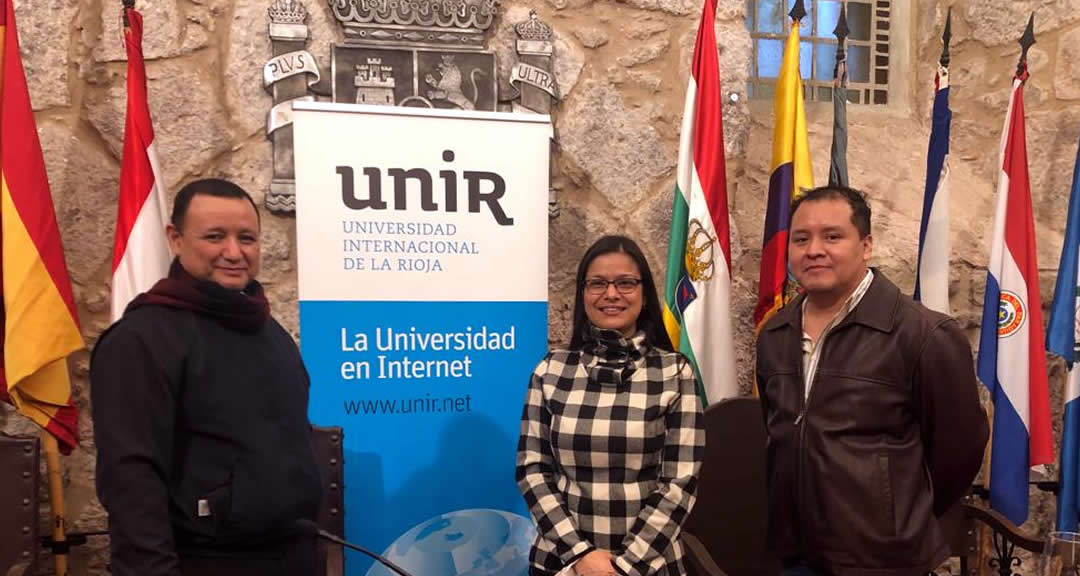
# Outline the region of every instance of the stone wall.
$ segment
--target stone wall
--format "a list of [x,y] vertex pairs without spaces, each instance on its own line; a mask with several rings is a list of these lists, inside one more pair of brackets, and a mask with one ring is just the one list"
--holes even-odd
[[[892,36],[902,49],[900,77],[891,107],[849,107],[851,182],[869,193],[874,208],[875,264],[907,291],[913,284],[934,71],[946,6],[953,5],[952,308],[975,343],[979,323],[996,175],[997,148],[1018,50],[1016,43],[1030,11],[1035,10],[1037,43],[1031,54],[1031,78],[1026,88],[1028,140],[1044,302],[1051,300],[1080,120],[1080,0],[912,0],[897,12]],[[567,340],[576,264],[585,247],[602,233],[624,232],[642,241],[659,284],[663,282],[679,123],[699,12],[698,0],[505,0],[492,42],[505,75],[513,34],[510,28],[533,8],[555,28],[558,81],[565,99],[555,111],[558,144],[552,185],[558,190],[561,215],[550,223],[550,340]],[[125,61],[119,25],[120,0],[15,0],[23,56],[83,331],[90,347],[108,324],[108,284],[125,106]],[[271,148],[263,124],[272,100],[261,86],[261,67],[271,54],[266,31],[267,0],[142,0],[150,101],[167,191],[196,176],[220,176],[236,180],[261,202],[271,176]],[[719,0],[716,28],[725,98],[725,127],[740,381],[744,392],[750,389],[752,322],[771,149],[772,103],[745,98],[752,46],[744,22],[744,0]],[[64,460],[69,527],[86,531],[105,527],[105,516],[93,493],[94,447],[87,386],[87,351],[71,357],[75,401],[80,409],[81,448]],[[295,220],[265,213],[263,274],[275,315],[297,336]],[[826,181],[832,107],[811,102],[807,108],[816,183]],[[341,42],[341,34],[325,2],[307,0],[312,52],[325,64],[330,42]],[[101,537],[73,551],[71,574],[104,574],[108,547]],[[1053,510],[1052,498],[1036,495],[1027,529],[1047,530]],[[35,434],[31,424],[2,407],[0,431]],[[1052,405],[1058,422],[1062,381],[1060,361],[1051,366]]]

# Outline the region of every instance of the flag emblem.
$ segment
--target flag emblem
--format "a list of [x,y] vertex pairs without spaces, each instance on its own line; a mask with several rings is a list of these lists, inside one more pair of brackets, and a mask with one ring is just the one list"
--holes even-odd
[[1027,316],[1026,309],[1022,300],[1016,294],[1006,291],[1001,291],[998,319],[999,337],[1007,337],[1017,332],[1023,325]]
[[676,309],[681,320],[686,309],[693,301],[697,299],[697,293],[689,277],[684,274],[678,284],[676,295]]
[[698,219],[691,219],[689,226],[689,232],[686,249],[686,269],[690,279],[696,282],[704,282],[712,279],[714,270],[714,262],[713,247],[716,241],[702,225]]

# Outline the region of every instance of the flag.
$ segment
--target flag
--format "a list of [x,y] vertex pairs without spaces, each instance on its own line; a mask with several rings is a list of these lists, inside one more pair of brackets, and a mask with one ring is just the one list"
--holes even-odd
[[704,0],[687,91],[681,129],[677,181],[674,193],[666,278],[664,321],[673,345],[693,363],[699,378],[699,392],[706,405],[738,394],[730,304],[731,285],[729,219],[727,200],[721,96],[717,47],[714,28],[715,0]]
[[1064,395],[1063,428],[1060,459],[1058,504],[1057,511],[1057,530],[1075,532],[1080,518],[1080,400],[1080,369],[1077,365],[1076,336],[1080,328],[1079,303],[1080,267],[1077,262],[1080,257],[1080,147],[1078,149],[1069,204],[1064,243],[1062,249],[1056,285],[1047,332],[1047,350],[1065,359],[1068,369],[1067,382]]
[[0,344],[0,397],[13,404],[18,411],[58,438],[62,450],[67,454],[77,443],[77,414],[72,402],[66,356],[83,347],[70,283],[20,54],[12,0],[7,0],[0,21],[0,46],[4,47],[0,61],[0,273],[0,290],[2,294]]
[[111,307],[113,322],[121,317],[127,305],[136,295],[147,290],[158,280],[166,276],[171,260],[165,232],[166,208],[147,97],[146,74],[142,51],[142,15],[133,8],[124,8],[124,15],[126,24],[124,32],[128,60],[127,69],[127,112],[113,257]]
[[834,111],[833,136],[831,145],[829,182],[829,186],[849,186],[847,159],[847,143],[848,137],[846,115],[847,89],[848,81],[846,66],[846,51],[844,43],[849,30],[847,26],[845,6],[841,5],[840,13],[834,34],[838,37],[837,59],[834,69],[833,105]]
[[813,187],[813,181],[804,108],[802,83],[800,73],[800,40],[798,19],[793,18],[776,85],[774,104],[774,125],[772,159],[759,279],[759,292],[753,318],[757,329],[784,304],[787,290],[787,249],[791,201],[805,190]]
[[929,308],[950,315],[949,298],[949,259],[950,255],[948,163],[951,117],[949,106],[949,73],[947,67],[939,65],[935,80],[936,91],[932,114],[932,126],[928,151],[926,181],[920,230],[918,260],[914,294],[914,299]]
[[1024,522],[1028,515],[1028,484],[1030,467],[1051,462],[1053,456],[1043,332],[1034,228],[1028,173],[1022,88],[1028,73],[1022,69],[1015,78],[1000,145],[999,179],[989,261],[977,367],[979,378],[989,390],[995,406],[994,410],[990,480],[990,506],[1016,524]]

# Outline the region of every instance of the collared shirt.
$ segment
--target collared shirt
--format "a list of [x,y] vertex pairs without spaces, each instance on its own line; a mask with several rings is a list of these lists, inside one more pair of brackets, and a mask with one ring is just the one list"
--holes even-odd
[[[867,268],[867,272],[860,283],[825,327],[816,343],[811,338],[804,330],[802,334],[802,350],[805,398],[808,398],[814,378],[823,345],[828,333],[848,315],[859,303],[868,290],[873,280],[873,272]],[[806,300],[804,299],[800,313],[805,314]]]

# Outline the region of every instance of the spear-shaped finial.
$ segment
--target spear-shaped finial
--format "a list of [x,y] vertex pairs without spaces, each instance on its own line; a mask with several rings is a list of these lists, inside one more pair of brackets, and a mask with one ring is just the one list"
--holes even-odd
[[833,31],[834,36],[838,39],[840,46],[844,45],[846,38],[850,32],[847,21],[846,14],[846,9],[842,4],[840,13],[835,27]]
[[128,9],[133,9],[135,5],[135,0],[122,0],[122,23],[124,28],[128,28],[130,24],[128,16]]
[[847,21],[845,7],[841,4],[841,10],[835,27],[833,33],[838,41],[838,45],[836,53],[836,63],[834,67],[834,78],[838,78],[840,73],[839,69],[841,64],[846,61],[846,39],[850,32]]
[[943,47],[939,62],[942,67],[948,68],[950,63],[950,54],[949,50],[951,37],[951,5],[948,9],[946,21],[942,37]]
[[805,9],[803,0],[795,0],[794,5],[788,15],[795,21],[801,21],[807,14]]
[[1032,12],[1025,30],[1019,42],[1022,48],[1022,52],[1018,63],[1017,72],[1017,76],[1022,77],[1026,72],[1027,56],[1029,48],[1036,43],[1033,28],[1034,13]]

